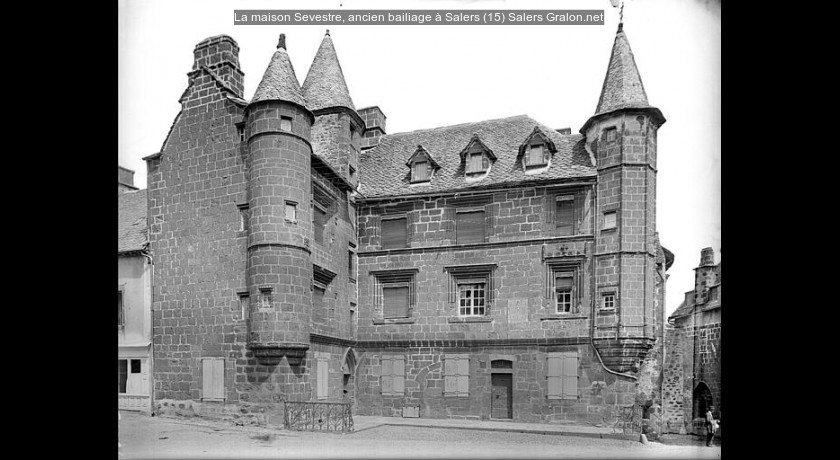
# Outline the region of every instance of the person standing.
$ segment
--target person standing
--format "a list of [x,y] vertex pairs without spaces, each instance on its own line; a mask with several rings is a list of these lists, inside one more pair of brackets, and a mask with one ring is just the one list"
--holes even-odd
[[714,436],[719,426],[719,420],[715,419],[712,412],[713,406],[709,405],[706,412],[705,417],[706,419],[705,424],[707,432],[706,439],[706,446],[711,447]]

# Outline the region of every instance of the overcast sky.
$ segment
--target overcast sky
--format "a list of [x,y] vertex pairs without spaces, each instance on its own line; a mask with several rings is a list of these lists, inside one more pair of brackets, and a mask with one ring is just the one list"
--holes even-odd
[[[230,34],[240,46],[239,62],[245,75],[245,99],[250,100],[276,48],[279,32],[287,35],[287,48],[299,82],[303,82],[325,32],[329,28],[355,107],[379,106],[386,115],[388,134],[525,114],[552,128],[570,127],[576,134],[597,105],[620,15],[608,0],[413,0],[409,1],[363,0],[119,0],[119,141],[118,164],[135,171],[135,185],[146,189],[146,165],[140,158],[158,152],[181,105],[177,102],[187,85],[195,45],[208,36]],[[693,269],[699,264],[701,248],[713,246],[720,261],[720,3],[712,0],[626,0],[623,27],[630,42],[650,104],[660,108],[667,119],[658,135],[657,226],[662,244],[675,254],[675,262],[668,272],[666,314],[670,314],[693,287]],[[604,26],[524,25],[414,26],[365,26],[351,25],[301,26],[233,25],[233,9],[604,9]]]

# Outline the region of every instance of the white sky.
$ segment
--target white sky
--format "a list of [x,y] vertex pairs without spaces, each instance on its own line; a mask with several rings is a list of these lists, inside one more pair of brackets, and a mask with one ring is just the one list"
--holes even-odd
[[[355,107],[379,106],[387,117],[386,132],[394,133],[524,114],[554,128],[571,127],[575,133],[595,111],[617,28],[619,11],[606,0],[411,0],[407,1],[361,0],[119,0],[119,164],[135,171],[135,185],[146,189],[146,164],[140,158],[158,152],[180,107],[178,99],[187,85],[195,44],[211,35],[228,34],[240,45],[240,65],[245,75],[245,100],[250,100],[275,49],[279,33],[286,33],[288,51],[298,79],[302,83],[325,32],[329,28]],[[693,287],[693,268],[699,264],[701,248],[711,246],[720,261],[720,5],[710,0],[626,0],[623,22],[650,104],[659,107],[668,120],[658,132],[657,226],[662,244],[676,255],[666,289],[666,314],[670,314]],[[342,25],[306,26],[233,25],[233,9],[604,9],[604,26],[522,25],[429,26]]]

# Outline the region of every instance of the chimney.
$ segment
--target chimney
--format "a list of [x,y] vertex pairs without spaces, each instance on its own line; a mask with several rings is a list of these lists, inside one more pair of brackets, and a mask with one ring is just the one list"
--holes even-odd
[[708,247],[701,250],[701,257],[700,266],[714,265],[714,251],[712,247]]
[[205,66],[213,72],[232,89],[236,92],[237,97],[243,98],[244,89],[244,74],[241,70],[238,58],[239,48],[235,40],[228,35],[219,35],[202,40],[197,44],[194,50],[194,63],[191,70],[195,71]]
[[560,128],[556,129],[557,132],[564,135],[570,135],[571,133],[571,128],[569,127],[565,127],[567,128]]
[[364,150],[377,146],[382,135],[386,134],[385,129],[386,117],[378,106],[373,106],[360,109],[357,112],[365,123],[365,132],[361,142],[361,149]]
[[133,179],[135,172],[124,167],[118,166],[118,191],[122,193],[123,192],[137,190],[137,188],[133,184]]

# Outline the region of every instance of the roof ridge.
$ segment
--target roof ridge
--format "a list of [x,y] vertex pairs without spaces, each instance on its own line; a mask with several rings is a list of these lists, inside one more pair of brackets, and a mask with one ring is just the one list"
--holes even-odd
[[420,133],[426,131],[432,131],[447,128],[455,128],[469,125],[480,124],[490,122],[523,118],[528,118],[536,122],[537,121],[526,114],[521,114],[512,116],[499,118],[480,120],[482,121],[468,122],[451,125],[446,125],[430,128],[425,128],[411,131],[407,131],[396,133],[386,134],[381,137],[390,137]]

